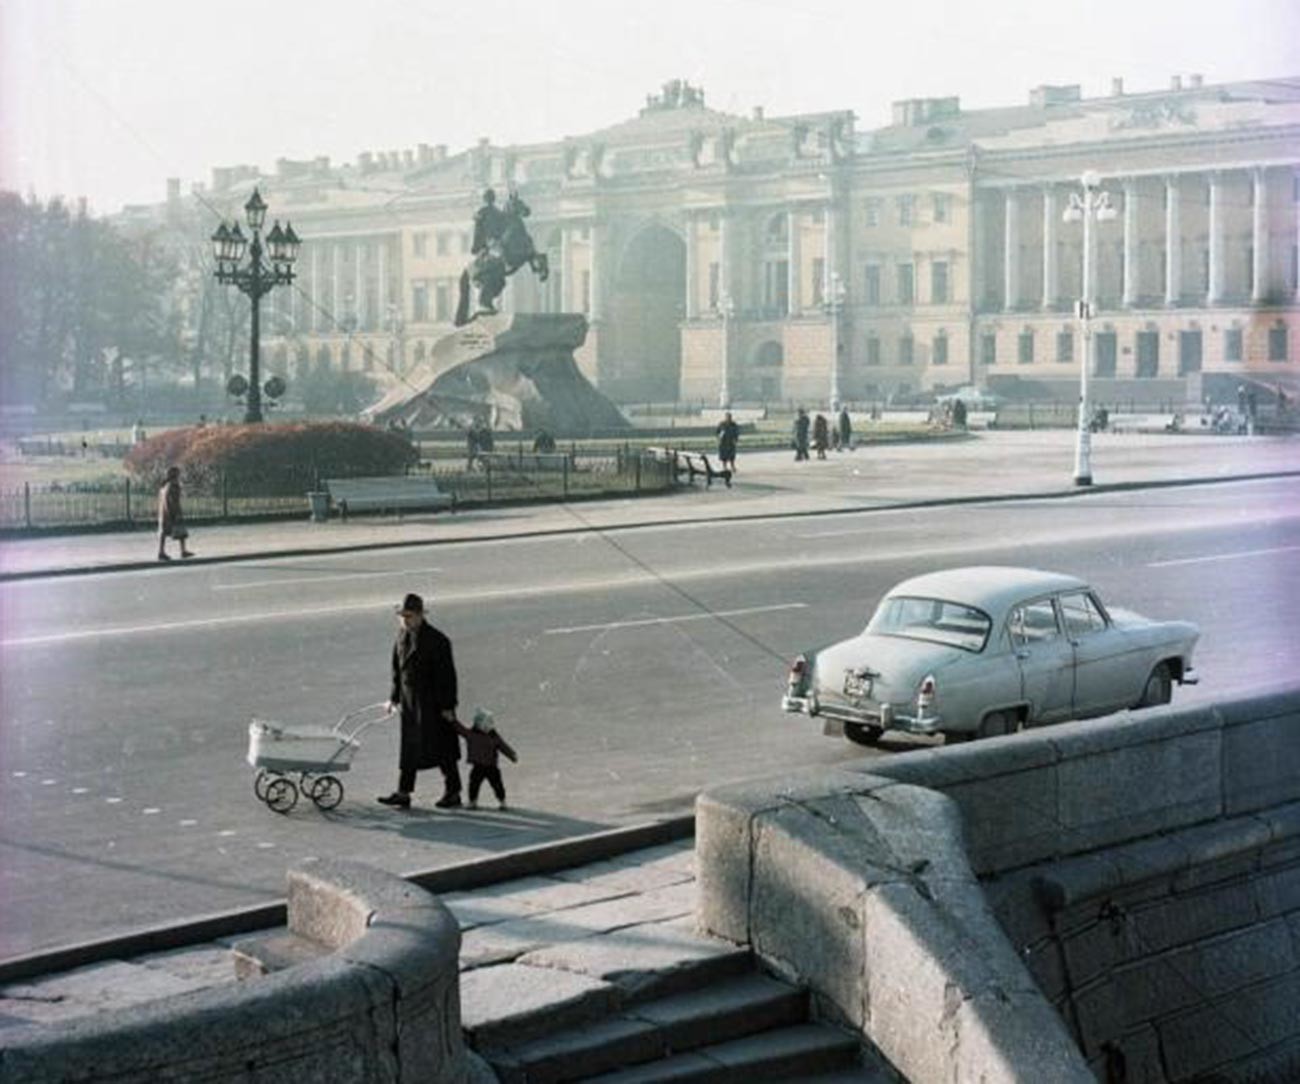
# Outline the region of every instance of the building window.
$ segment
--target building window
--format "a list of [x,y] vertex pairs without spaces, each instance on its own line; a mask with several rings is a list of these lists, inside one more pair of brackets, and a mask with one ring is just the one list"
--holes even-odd
[[980,347],[981,353],[980,357],[982,365],[991,367],[997,365],[997,336],[992,333],[984,333],[981,337],[981,343]]
[[427,246],[428,236],[426,232],[418,232],[412,235],[413,247],[413,255],[417,257],[423,257],[427,255]]
[[866,201],[864,210],[865,220],[866,227],[878,227],[880,218],[880,205],[881,201],[877,198],[871,198]]
[[1061,363],[1069,363],[1074,361],[1074,336],[1072,331],[1062,330],[1057,333],[1056,342],[1056,360]]
[[429,318],[429,300],[427,283],[423,282],[413,283],[412,292],[412,322],[427,322]]
[[1239,328],[1231,328],[1224,331],[1224,361],[1229,362],[1241,362],[1243,358],[1243,331]]
[[948,263],[944,261],[931,261],[931,303],[936,304],[949,302],[949,286]]
[[915,292],[914,281],[914,265],[910,263],[899,263],[897,267],[897,302],[901,305],[913,305]]
[[948,339],[946,333],[940,331],[934,338],[932,342],[932,364],[936,366],[948,364]]
[[1268,360],[1272,362],[1284,362],[1288,360],[1288,341],[1287,328],[1283,325],[1268,328]]
[[815,308],[824,304],[825,294],[825,260],[821,257],[817,257],[812,260],[812,304]]
[[870,264],[865,267],[865,302],[869,305],[879,305],[881,300],[881,270],[879,265]]
[[937,223],[945,223],[949,221],[950,213],[950,198],[948,194],[944,193],[935,193],[933,196],[933,220]]
[[445,231],[438,231],[436,238],[436,253],[440,256],[444,256],[450,253],[452,233]]
[[1159,334],[1155,331],[1143,331],[1136,334],[1136,346],[1137,352],[1135,376],[1139,378],[1148,379],[1157,377],[1159,369]]
[[435,317],[438,322],[445,322],[451,319],[451,291],[450,284],[445,281],[441,281],[436,284],[435,301]]
[[866,340],[866,365],[871,366],[877,366],[881,365],[881,344],[880,340],[877,336],[871,335]]
[[909,334],[903,336],[899,338],[898,355],[898,361],[900,365],[912,365],[914,360],[914,338]]
[[811,221],[813,225],[819,226],[823,224],[825,216],[823,208],[816,208],[811,214]]
[[712,311],[717,311],[720,306],[720,296],[721,292],[720,279],[720,264],[716,262],[710,262],[708,266],[708,308]]
[[1018,335],[1018,364],[1032,364],[1034,360],[1034,335],[1032,329],[1025,329]]
[[910,195],[906,195],[897,197],[897,202],[898,224],[901,226],[909,226],[913,224],[914,197]]
[[771,260],[764,263],[764,307],[767,314],[783,316],[788,313],[788,260]]

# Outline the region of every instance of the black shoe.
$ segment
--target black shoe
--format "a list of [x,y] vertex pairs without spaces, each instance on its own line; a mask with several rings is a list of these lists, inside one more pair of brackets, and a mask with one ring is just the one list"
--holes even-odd
[[434,804],[438,808],[446,809],[453,808],[460,808],[462,805],[462,800],[458,794],[445,795]]
[[411,803],[411,799],[410,795],[399,792],[394,792],[386,796],[381,796],[376,800],[381,804],[404,809],[410,807]]

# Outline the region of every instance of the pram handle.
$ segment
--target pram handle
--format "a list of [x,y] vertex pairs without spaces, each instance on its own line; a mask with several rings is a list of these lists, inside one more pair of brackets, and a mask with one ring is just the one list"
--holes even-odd
[[[334,727],[334,731],[347,740],[354,740],[372,726],[388,718],[388,700],[371,704],[344,715]],[[363,721],[355,723],[359,719]]]

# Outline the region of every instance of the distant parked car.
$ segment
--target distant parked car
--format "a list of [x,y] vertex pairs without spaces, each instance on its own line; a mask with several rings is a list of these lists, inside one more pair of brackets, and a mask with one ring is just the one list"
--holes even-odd
[[791,669],[783,710],[823,718],[825,733],[873,746],[889,729],[923,735],[944,734],[948,742],[999,735],[1040,725],[1170,702],[1174,683],[1195,684],[1192,653],[1200,634],[1195,624],[1154,621],[1125,610],[1107,607],[1087,583],[1070,575],[1013,567],[966,567],[923,575],[898,584],[883,598],[862,634],[798,656]]
[[959,399],[966,407],[968,411],[989,412],[995,411],[1001,406],[1002,398],[971,385],[960,387],[953,391],[940,394],[936,396],[936,401],[940,404]]

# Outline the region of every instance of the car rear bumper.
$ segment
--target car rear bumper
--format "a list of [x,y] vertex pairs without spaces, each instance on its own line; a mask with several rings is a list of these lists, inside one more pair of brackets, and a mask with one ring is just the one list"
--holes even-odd
[[891,704],[885,703],[869,708],[857,708],[846,705],[821,703],[815,696],[802,696],[786,694],[782,699],[782,710],[791,713],[797,713],[885,730],[894,729],[920,735],[933,735],[942,729],[942,717],[938,715],[921,715],[896,712]]

